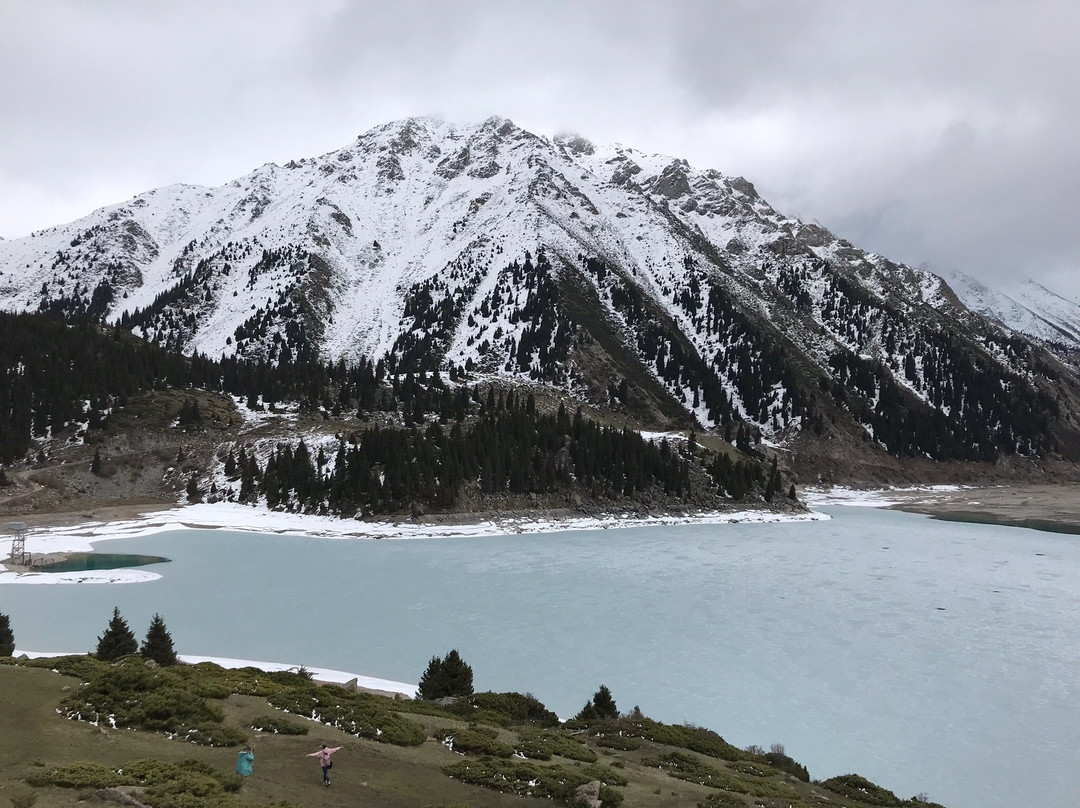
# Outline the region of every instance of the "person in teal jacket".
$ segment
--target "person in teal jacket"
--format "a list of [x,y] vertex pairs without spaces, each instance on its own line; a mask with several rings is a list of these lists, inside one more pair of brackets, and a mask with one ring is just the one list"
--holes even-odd
[[254,754],[250,746],[245,746],[239,753],[236,765],[236,773],[245,777],[250,777],[253,773]]

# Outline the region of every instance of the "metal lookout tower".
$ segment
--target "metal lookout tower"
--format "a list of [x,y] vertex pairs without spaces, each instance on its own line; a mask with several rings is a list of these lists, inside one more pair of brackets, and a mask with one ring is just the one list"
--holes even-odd
[[10,522],[8,526],[15,534],[12,543],[10,557],[11,563],[21,566],[27,566],[30,560],[25,548],[25,540],[28,529],[27,523],[23,522]]

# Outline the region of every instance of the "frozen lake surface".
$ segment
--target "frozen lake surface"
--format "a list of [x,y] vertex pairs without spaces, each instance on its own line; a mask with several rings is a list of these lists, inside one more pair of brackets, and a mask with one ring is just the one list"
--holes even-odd
[[20,648],[91,651],[117,605],[141,640],[155,611],[163,615],[180,653],[275,661],[355,671],[396,681],[417,681],[431,656],[457,648],[474,669],[477,689],[530,691],[565,718],[575,713],[601,683],[607,684],[624,712],[636,705],[656,719],[709,726],[737,745],[780,743],[818,779],[855,771],[907,798],[920,791],[952,808],[1074,805],[1080,790],[1080,687],[1080,540],[1073,536],[1002,527],[941,522],[898,512],[836,506],[832,521],[741,525],[690,525],[404,541],[338,540],[206,530],[178,531],[102,544],[108,551],[168,556],[159,580],[127,585],[9,586],[0,589],[0,611],[10,614]]

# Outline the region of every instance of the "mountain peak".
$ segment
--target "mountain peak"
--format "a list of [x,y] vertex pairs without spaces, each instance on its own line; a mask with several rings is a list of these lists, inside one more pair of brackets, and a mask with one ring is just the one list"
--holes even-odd
[[[1027,400],[1080,402],[1080,384],[1056,370],[1040,347],[963,308],[939,280],[839,241],[825,228],[780,215],[742,178],[696,168],[683,159],[590,142],[576,133],[541,138],[495,115],[475,124],[453,124],[434,117],[412,117],[375,127],[338,151],[261,168],[218,188],[171,186],[27,238],[0,242],[0,308],[84,315],[120,324],[148,339],[177,349],[264,359],[371,359],[393,373],[440,373],[452,379],[490,379],[552,386],[601,410],[656,426],[696,428],[794,446],[816,441],[822,457],[864,445],[911,456],[989,457],[999,451],[1035,456],[1051,450],[1050,411],[1033,414]],[[911,418],[929,425],[917,437],[904,431]],[[984,433],[972,430],[975,418],[994,421]]]

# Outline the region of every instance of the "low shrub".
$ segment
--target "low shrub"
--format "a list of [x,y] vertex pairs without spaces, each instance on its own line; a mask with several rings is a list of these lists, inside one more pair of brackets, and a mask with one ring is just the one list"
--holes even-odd
[[188,674],[181,667],[149,668],[137,657],[126,657],[115,666],[108,666],[93,673],[85,687],[73,692],[60,703],[61,714],[72,719],[155,731],[203,745],[228,746],[244,742],[246,735],[235,728],[222,726],[223,713],[220,707],[209,702],[208,698],[220,699],[229,695],[226,688],[216,687]]
[[741,760],[730,763],[730,768],[742,774],[762,778],[775,776],[779,773],[777,769],[765,764],[750,760]]
[[48,660],[48,666],[86,681],[89,685],[70,694],[61,704],[62,715],[74,719],[163,732],[172,737],[214,746],[232,746],[245,742],[247,733],[222,724],[223,711],[212,701],[226,698],[234,693],[264,697],[273,707],[320,721],[354,735],[381,742],[416,747],[428,737],[423,727],[397,713],[398,703],[371,694],[353,693],[332,685],[320,685],[295,672],[266,672],[253,668],[226,670],[210,663],[149,669],[139,657],[128,657],[113,666],[84,656]]
[[[642,717],[627,717],[608,722],[587,722],[586,727],[594,733],[606,737],[618,736],[642,738],[662,744],[686,749],[723,760],[733,761],[745,758],[747,753],[728,743],[718,734],[705,728],[685,725],[670,725]],[[581,722],[565,722],[568,727]]]
[[69,765],[49,768],[31,773],[25,780],[32,786],[55,786],[76,789],[97,789],[136,784],[135,778],[121,770],[90,762],[76,762]]
[[72,655],[74,656],[47,658],[40,658],[32,660],[21,660],[17,664],[24,666],[42,668],[49,670],[54,670],[58,673],[76,678],[83,682],[87,682],[95,675],[108,668],[110,664],[98,660],[88,655]]
[[556,727],[559,723],[557,715],[546,708],[544,704],[530,694],[482,692],[462,697],[447,705],[437,705],[419,700],[403,704],[404,711],[438,715],[445,715],[463,718],[471,723],[484,723],[495,726],[505,727],[518,724],[533,724],[544,727]]
[[627,786],[629,781],[625,776],[609,767],[596,764],[591,764],[582,767],[579,771],[591,780],[595,780],[600,782],[604,785],[622,787]]
[[706,798],[697,803],[697,808],[747,808],[748,804],[741,795],[727,791],[718,791],[708,795]]
[[643,766],[657,768],[667,772],[669,776],[689,782],[740,793],[749,793],[750,789],[744,781],[725,771],[720,770],[695,757],[677,752],[673,752],[656,757],[644,758],[641,762]]
[[471,726],[466,729],[453,729],[447,728],[435,731],[434,737],[453,751],[462,754],[486,755],[498,758],[510,758],[514,752],[514,747],[498,740],[496,731],[485,727]]
[[539,760],[549,760],[555,755],[577,761],[592,763],[598,759],[596,754],[576,738],[562,733],[532,729],[524,729],[519,732],[519,739],[515,747],[516,751],[528,758]]
[[422,726],[399,715],[393,708],[397,705],[386,698],[363,693],[351,693],[335,686],[319,685],[292,674],[293,680],[292,686],[268,688],[271,692],[263,694],[272,706],[284,711],[316,720],[358,737],[401,746],[419,746],[427,739],[427,733]]
[[642,743],[640,738],[613,733],[595,736],[593,742],[598,746],[619,751],[633,751],[639,749]]
[[291,735],[307,735],[309,731],[309,725],[287,720],[279,716],[261,716],[251,719],[250,726],[254,730],[270,734]]
[[793,759],[784,752],[782,746],[775,745],[771,751],[764,754],[764,758],[769,764],[777,769],[788,773],[805,782],[809,782],[810,778],[807,768]]
[[[505,793],[557,800],[564,803],[570,802],[577,787],[592,780],[579,771],[564,766],[542,766],[517,760],[498,760],[491,758],[482,758],[478,760],[468,760],[442,767],[446,775],[465,783],[493,789]],[[606,808],[619,805],[623,798],[622,793],[608,786],[601,786],[600,799]]]
[[[82,793],[92,793],[100,789],[128,785],[141,786],[144,790],[139,800],[154,808],[252,808],[252,804],[236,796],[244,780],[240,776],[194,760],[172,763],[157,760],[143,759],[131,762],[119,768],[106,767],[99,764],[80,762],[35,773],[27,781],[36,786],[56,786],[75,789]],[[293,808],[285,803],[279,803],[280,808]]]
[[831,778],[820,782],[820,786],[842,796],[853,798],[872,805],[890,808],[900,807],[906,805],[906,801],[900,799],[893,792],[878,785],[857,774],[849,774]]

